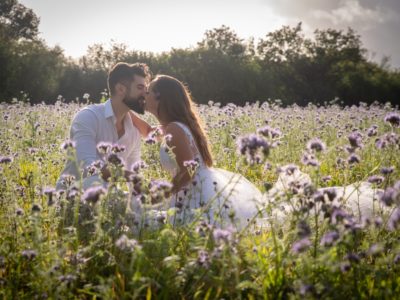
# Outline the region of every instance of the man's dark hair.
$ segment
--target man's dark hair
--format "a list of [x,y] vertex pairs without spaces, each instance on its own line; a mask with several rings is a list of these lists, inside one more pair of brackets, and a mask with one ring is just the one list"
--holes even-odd
[[130,64],[126,63],[120,62],[113,66],[108,75],[108,87],[110,95],[114,95],[115,91],[115,87],[117,83],[130,84],[134,79],[134,74],[145,78],[150,81],[151,74],[149,69],[147,65],[143,63]]

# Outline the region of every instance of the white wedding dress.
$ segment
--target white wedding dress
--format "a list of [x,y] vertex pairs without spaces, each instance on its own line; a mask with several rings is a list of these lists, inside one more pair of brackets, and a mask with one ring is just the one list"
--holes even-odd
[[[174,122],[184,130],[189,142],[194,158],[199,164],[192,177],[192,181],[171,197],[170,207],[174,209],[174,213],[170,220],[173,224],[184,224],[195,220],[201,218],[207,222],[218,227],[226,227],[243,228],[247,226],[249,222],[254,221],[261,216],[261,211],[265,206],[263,203],[263,195],[257,187],[240,174],[234,173],[218,168],[211,168],[206,166],[199,152],[195,141],[189,128],[185,125],[178,122]],[[172,152],[166,145],[162,145],[160,149],[160,159],[162,167],[168,171],[173,177],[177,172],[178,166]]]

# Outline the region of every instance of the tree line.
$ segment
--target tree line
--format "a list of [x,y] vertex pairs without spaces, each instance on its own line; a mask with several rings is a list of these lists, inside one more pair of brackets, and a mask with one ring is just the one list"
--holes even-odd
[[189,85],[195,101],[199,103],[206,103],[210,100],[224,104],[231,102],[240,105],[250,102],[280,99],[283,105],[297,104],[305,106],[309,103],[320,104],[334,100],[346,105],[356,104],[360,102],[371,103],[375,101],[396,103],[400,97],[400,72],[389,67],[388,59],[384,59],[380,64],[367,60],[367,50],[363,46],[361,38],[353,29],[349,28],[345,31],[332,29],[316,30],[311,38],[306,37],[300,23],[293,27],[285,26],[266,35],[257,41],[252,38],[247,40],[242,39],[230,27],[224,26],[206,31],[202,40],[194,47],[183,49],[176,49],[158,54],[148,52],[131,50],[124,44],[114,43],[107,47],[102,44],[95,44],[89,47],[86,54],[76,60],[65,56],[61,47],[49,47],[38,35],[39,18],[32,10],[14,0],[3,0],[0,4],[0,100],[9,102],[16,98],[21,98],[21,91],[27,94],[31,103],[53,103],[61,98],[67,102],[82,98],[83,94],[90,94],[91,101],[98,102],[105,90],[108,70],[115,62],[123,61],[131,63],[142,62],[148,64],[154,74],[167,74],[176,77]]

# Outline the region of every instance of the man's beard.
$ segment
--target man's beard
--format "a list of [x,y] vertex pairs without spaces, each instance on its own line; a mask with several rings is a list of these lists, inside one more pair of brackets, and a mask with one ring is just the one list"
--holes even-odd
[[144,114],[145,110],[144,109],[144,99],[146,99],[142,96],[141,96],[137,98],[130,97],[126,97],[122,100],[125,105],[130,109],[140,114]]

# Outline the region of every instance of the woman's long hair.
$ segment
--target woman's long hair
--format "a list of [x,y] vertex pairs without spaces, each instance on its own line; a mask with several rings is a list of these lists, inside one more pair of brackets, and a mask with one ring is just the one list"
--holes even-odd
[[196,112],[191,97],[190,93],[186,87],[178,80],[170,76],[164,75],[158,75],[154,80],[153,91],[154,91],[159,102],[158,110],[157,114],[168,122],[174,122],[176,121],[184,124],[188,126],[194,138],[199,151],[205,164],[210,167],[212,166],[212,157],[206,134],[205,133],[201,124],[201,121]]

